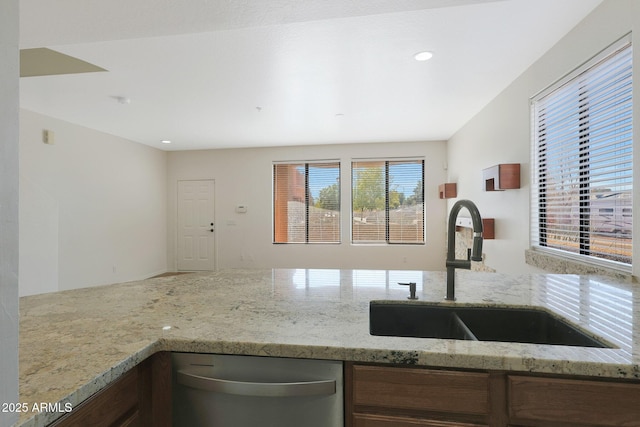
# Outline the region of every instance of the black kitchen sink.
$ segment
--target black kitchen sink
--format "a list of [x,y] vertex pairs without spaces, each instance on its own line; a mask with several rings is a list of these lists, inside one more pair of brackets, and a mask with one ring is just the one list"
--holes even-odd
[[397,304],[379,303],[375,301],[370,301],[370,334],[375,335],[426,338],[463,339],[472,340],[473,336],[453,310],[447,307],[431,306],[419,304]]
[[370,335],[408,337],[507,342],[589,347],[611,348],[611,346],[593,337],[566,321],[545,310],[533,308],[517,308],[497,306],[451,306],[417,303],[395,303],[387,301],[370,301]]

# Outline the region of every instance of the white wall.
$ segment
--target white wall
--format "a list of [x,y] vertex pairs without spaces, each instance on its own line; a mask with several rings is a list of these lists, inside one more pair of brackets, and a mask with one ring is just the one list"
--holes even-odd
[[[29,111],[20,110],[20,294],[25,295],[141,279],[166,271],[166,152]],[[55,134],[55,145],[43,144],[42,133],[45,128]]]
[[[529,246],[530,134],[530,121],[529,98],[580,65],[631,30],[640,29],[640,2],[632,0],[607,0],[509,86],[450,139],[448,146],[449,181],[458,183],[458,198],[467,198],[476,202],[483,217],[495,218],[496,240],[485,240],[486,265],[502,272],[525,272],[538,270],[525,264],[524,253]],[[521,163],[521,189],[501,192],[482,192],[482,169],[500,163]],[[636,49],[640,44],[639,30],[634,35],[636,73],[640,68],[640,55]],[[640,79],[634,79],[635,94],[640,94]],[[634,146],[639,149],[640,133],[636,129]],[[636,185],[640,177],[640,162],[636,162]],[[640,265],[636,238],[635,265]],[[639,116],[640,109],[635,109],[635,123],[640,123]],[[636,232],[640,231],[635,221]]]
[[[446,152],[445,142],[421,142],[419,143],[359,144],[192,151],[169,153],[168,210],[168,225],[170,269],[175,268],[176,204],[176,184],[178,180],[215,179],[215,201],[217,260],[217,268],[268,267],[332,268],[366,268],[443,270],[446,250],[444,223],[446,203],[438,198],[438,185],[444,181],[447,172],[443,169]],[[378,157],[399,157],[403,156],[425,156],[426,224],[426,245],[414,246],[350,245],[350,218],[348,214],[342,217],[342,243],[338,245],[300,245],[294,244],[272,245],[272,161],[338,159],[341,163],[341,200],[343,211],[348,213],[350,208],[350,163],[352,158]],[[242,215],[233,211],[238,204],[248,205],[248,212]]]
[[[3,0],[0,4],[0,402],[18,402],[18,324],[19,320],[18,307],[18,234],[19,230],[18,221],[18,159],[19,145],[18,141],[19,69],[18,42],[18,0]],[[0,411],[0,426],[13,425],[18,419],[18,413]]]

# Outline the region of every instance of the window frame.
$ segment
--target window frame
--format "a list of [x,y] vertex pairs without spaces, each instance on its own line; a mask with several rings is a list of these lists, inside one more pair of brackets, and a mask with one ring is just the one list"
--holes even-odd
[[[633,63],[633,49],[631,36],[629,33],[571,72],[530,99],[531,135],[531,173],[532,179],[530,229],[530,247],[534,250],[563,258],[567,258],[584,263],[628,272],[632,272],[633,258],[633,229],[631,229],[631,253],[628,257],[629,263],[606,258],[599,254],[594,254],[590,247],[597,232],[589,228],[593,210],[600,208],[592,205],[592,193],[589,188],[580,191],[578,203],[574,202],[571,206],[578,206],[579,222],[578,244],[581,246],[577,253],[565,249],[548,246],[547,237],[548,222],[545,222],[547,213],[546,194],[546,170],[542,165],[548,159],[542,157],[548,154],[539,141],[540,132],[537,123],[539,118],[536,106],[545,98],[559,93],[564,87],[569,85],[601,64],[609,64],[617,59],[620,52],[630,48],[631,63]],[[619,206],[624,218],[631,216],[630,210],[633,203],[633,102],[631,97],[630,130],[631,134],[628,144],[630,150],[631,190],[627,191],[631,194],[630,206]],[[581,136],[576,136],[571,140],[579,147],[590,146],[591,135],[589,130],[585,142],[580,140]],[[580,110],[578,123],[583,120],[590,124],[591,108]],[[585,178],[580,178],[580,186],[593,183],[587,169]],[[588,150],[585,158],[588,170],[594,156]],[[617,236],[613,236],[616,242],[621,239]],[[616,76],[607,76],[613,81]],[[546,129],[546,123],[539,128]],[[630,73],[633,79],[633,68]],[[580,99],[580,102],[591,102]],[[582,104],[575,109],[583,108]],[[582,129],[580,124],[577,129]]]
[[[341,195],[341,162],[337,159],[326,159],[328,160],[273,161],[271,169],[272,173],[272,243],[277,245],[284,244],[339,244],[342,242],[341,221],[342,212]],[[317,241],[310,238],[310,203],[313,199],[309,182],[309,168],[315,165],[331,165],[332,164],[337,168],[337,210],[338,214],[337,223],[337,241]],[[277,210],[277,175],[276,171],[279,166],[300,166],[304,167],[304,236],[304,241],[278,241]]]
[[[404,245],[413,246],[422,246],[426,245],[426,214],[425,191],[425,157],[421,156],[413,157],[391,157],[369,158],[352,158],[350,164],[351,185],[350,200],[350,240],[352,245],[356,245],[369,246],[373,245],[394,246]],[[397,241],[391,239],[390,224],[390,194],[391,190],[390,183],[390,163],[398,163],[401,162],[421,162],[421,177],[422,191],[421,195],[422,203],[421,216],[422,214],[421,229],[422,241]],[[356,167],[357,163],[380,163],[384,162],[384,190],[385,200],[384,204],[385,240],[354,240],[354,191]]]

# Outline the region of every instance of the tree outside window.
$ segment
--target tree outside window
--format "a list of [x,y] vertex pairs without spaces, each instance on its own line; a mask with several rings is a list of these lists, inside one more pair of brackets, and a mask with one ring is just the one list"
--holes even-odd
[[352,242],[357,243],[389,243],[424,244],[424,159],[410,159],[408,160],[371,160],[353,161],[352,166]]

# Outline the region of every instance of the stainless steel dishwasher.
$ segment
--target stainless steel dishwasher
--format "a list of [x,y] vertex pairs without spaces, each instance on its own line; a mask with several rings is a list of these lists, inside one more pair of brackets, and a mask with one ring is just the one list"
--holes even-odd
[[173,371],[173,427],[344,427],[343,390],[343,362],[318,360],[187,353],[172,353]]

